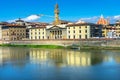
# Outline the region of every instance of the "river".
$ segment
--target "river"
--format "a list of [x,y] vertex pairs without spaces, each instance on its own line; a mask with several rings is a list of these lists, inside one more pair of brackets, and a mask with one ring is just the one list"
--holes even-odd
[[30,48],[25,48],[7,47],[0,47],[0,80],[120,80],[120,51],[118,50],[76,50],[58,49],[48,49]]

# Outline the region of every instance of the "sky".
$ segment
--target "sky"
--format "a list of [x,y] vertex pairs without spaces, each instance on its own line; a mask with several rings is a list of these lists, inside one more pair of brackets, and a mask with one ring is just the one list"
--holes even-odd
[[[0,22],[5,21],[11,22],[19,18],[20,18],[26,21],[44,22],[52,22],[54,19],[54,8],[56,3],[58,3],[60,12],[60,16],[59,14],[61,20],[73,21],[76,22],[80,20],[83,20],[87,22],[97,22],[101,14],[106,18],[108,18],[111,22],[111,23],[116,21],[120,19],[120,0],[0,0]],[[39,14],[40,16],[37,15]]]

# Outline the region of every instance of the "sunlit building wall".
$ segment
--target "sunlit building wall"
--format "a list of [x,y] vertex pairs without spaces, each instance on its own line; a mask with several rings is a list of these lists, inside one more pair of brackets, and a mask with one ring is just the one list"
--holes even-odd
[[115,30],[117,38],[118,37],[120,37],[120,23],[118,24],[116,24]]
[[78,24],[70,24],[72,25],[67,25],[67,39],[85,39],[90,38],[90,26],[85,24],[86,25]]
[[88,39],[94,37],[102,37],[102,26],[100,25],[89,23],[76,23],[74,24],[70,24],[66,26],[67,28],[67,39]]
[[41,27],[30,28],[29,31],[29,39],[34,40],[46,39],[46,27],[44,26],[39,26]]

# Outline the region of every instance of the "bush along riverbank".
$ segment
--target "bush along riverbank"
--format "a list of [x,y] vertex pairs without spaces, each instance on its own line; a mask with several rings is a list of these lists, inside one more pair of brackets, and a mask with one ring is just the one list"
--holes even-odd
[[74,45],[70,46],[66,46],[54,45],[22,45],[8,44],[4,44],[0,45],[2,47],[22,47],[35,48],[40,48],[53,49],[72,49],[85,50],[120,50],[120,47],[116,47],[104,46],[72,46]]

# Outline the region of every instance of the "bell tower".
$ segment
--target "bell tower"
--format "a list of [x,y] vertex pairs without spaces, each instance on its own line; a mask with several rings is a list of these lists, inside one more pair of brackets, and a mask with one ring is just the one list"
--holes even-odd
[[59,15],[59,7],[57,3],[55,6],[54,15],[55,13],[55,18],[54,25],[56,25],[60,24]]

